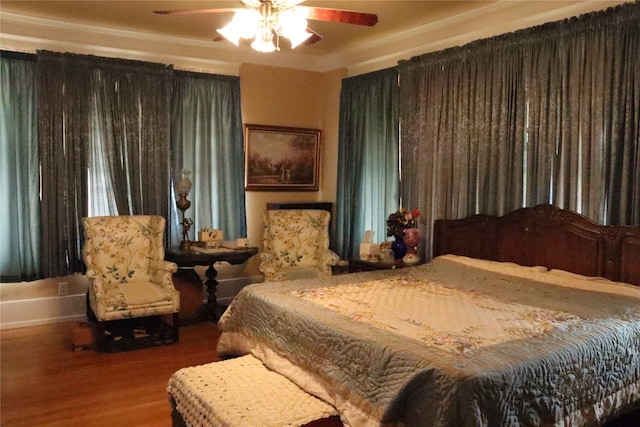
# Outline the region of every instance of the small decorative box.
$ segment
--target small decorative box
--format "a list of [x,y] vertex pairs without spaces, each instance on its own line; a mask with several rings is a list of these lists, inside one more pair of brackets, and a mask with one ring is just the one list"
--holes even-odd
[[223,238],[223,230],[205,228],[200,231],[198,240],[206,243],[211,242],[222,242]]

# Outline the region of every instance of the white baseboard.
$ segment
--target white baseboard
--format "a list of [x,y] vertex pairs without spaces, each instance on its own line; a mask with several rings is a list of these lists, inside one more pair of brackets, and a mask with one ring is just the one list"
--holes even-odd
[[[264,282],[264,276],[247,276],[249,277],[233,278],[219,280],[216,293],[217,301],[220,304],[228,305],[244,286],[255,283]],[[205,303],[206,301],[206,294],[205,296]]]
[[[86,293],[74,295],[6,301],[0,301],[0,330],[79,320],[86,320]],[[228,305],[239,291],[246,285],[264,280],[261,276],[249,277],[220,280],[217,290],[218,303]]]
[[85,294],[80,294],[76,295],[60,296],[45,298],[40,298],[23,300],[5,301],[0,302],[0,329],[8,329],[69,321],[78,320],[86,320],[86,298]]

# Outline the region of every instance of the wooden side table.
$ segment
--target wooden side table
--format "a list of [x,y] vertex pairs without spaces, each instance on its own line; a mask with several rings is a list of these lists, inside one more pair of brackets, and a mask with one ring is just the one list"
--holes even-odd
[[383,270],[410,267],[406,265],[400,260],[396,260],[394,263],[386,262],[374,262],[366,260],[355,258],[351,258],[349,261],[349,273],[353,273],[367,271]]
[[193,317],[180,320],[181,325],[188,325],[197,323],[206,320],[210,320],[217,321],[225,310],[225,307],[217,304],[216,290],[218,283],[216,279],[217,273],[215,266],[215,262],[224,261],[234,265],[243,263],[253,256],[258,253],[258,248],[254,247],[241,248],[237,249],[219,250],[211,253],[199,252],[191,250],[183,250],[178,247],[173,247],[165,252],[165,259],[174,262],[182,269],[188,269],[197,275],[193,269],[196,266],[207,266],[206,275],[208,279],[204,282],[207,292],[207,302],[198,309]]
[[346,274],[350,273],[348,264],[342,265],[338,264],[340,265],[336,265],[332,266],[332,275],[339,275]]

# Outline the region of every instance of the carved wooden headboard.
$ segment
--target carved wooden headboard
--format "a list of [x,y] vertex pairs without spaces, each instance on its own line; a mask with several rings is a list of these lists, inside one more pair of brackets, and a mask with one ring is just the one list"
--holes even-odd
[[498,261],[508,261],[528,266],[540,265],[590,276],[599,276],[640,286],[640,228],[625,226],[607,226],[599,225],[579,214],[550,205],[540,205],[535,207],[519,209],[501,217],[477,215],[457,220],[436,220],[434,224],[433,255],[453,254]]

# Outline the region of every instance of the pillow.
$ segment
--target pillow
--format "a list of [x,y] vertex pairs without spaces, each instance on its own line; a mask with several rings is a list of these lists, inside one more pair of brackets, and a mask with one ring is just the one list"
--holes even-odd
[[552,269],[548,271],[548,274],[554,275],[562,277],[567,277],[577,279],[586,280],[594,282],[597,282],[610,285],[617,284],[625,284],[627,283],[613,281],[604,277],[594,276],[587,276],[559,269]]
[[505,273],[513,272],[518,270],[532,272],[548,272],[547,268],[543,266],[523,266],[513,262],[508,262],[480,259],[457,255],[447,254],[437,258],[447,259],[464,264],[469,266]]

